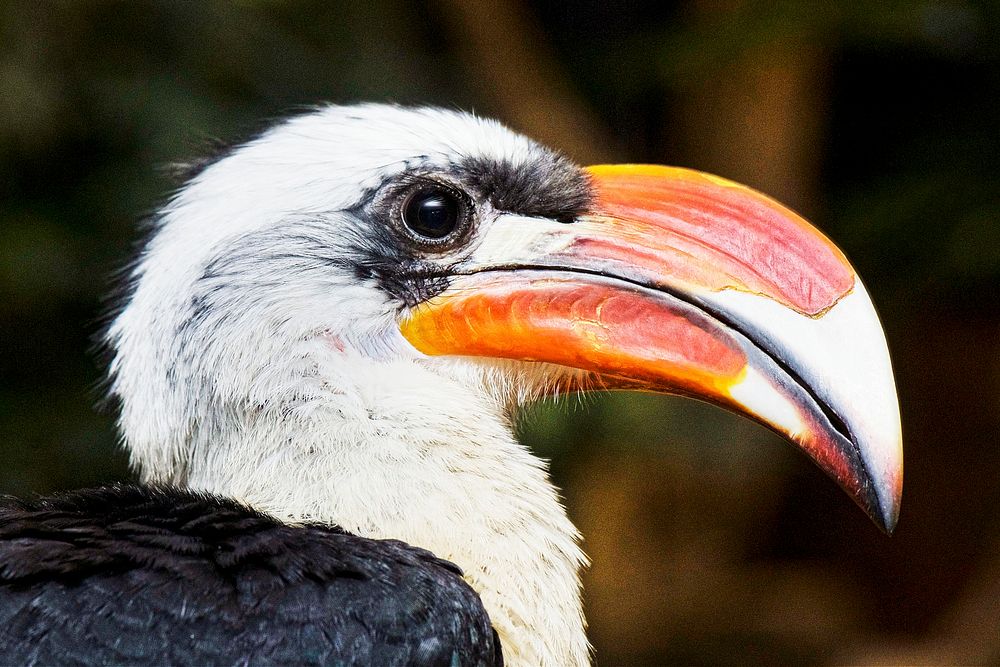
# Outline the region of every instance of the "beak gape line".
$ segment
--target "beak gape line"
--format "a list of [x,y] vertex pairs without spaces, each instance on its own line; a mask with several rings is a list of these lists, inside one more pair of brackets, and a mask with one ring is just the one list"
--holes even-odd
[[885,339],[871,301],[852,267],[838,248],[800,216],[766,196],[725,179],[685,169],[643,165],[608,165],[588,168],[596,196],[593,208],[571,225],[548,225],[513,215],[499,217],[446,291],[412,310],[401,325],[403,336],[427,355],[472,355],[554,363],[595,373],[605,386],[680,394],[708,401],[760,421],[798,445],[854,499],[882,529],[891,532],[898,516],[902,479],[902,455],[898,405]]

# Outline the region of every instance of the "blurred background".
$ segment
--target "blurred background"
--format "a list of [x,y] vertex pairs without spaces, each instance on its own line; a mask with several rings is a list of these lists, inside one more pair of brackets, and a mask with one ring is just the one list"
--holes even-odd
[[131,254],[138,223],[173,187],[165,165],[199,155],[210,138],[239,139],[269,120],[319,101],[390,101],[453,106],[491,115],[585,163],[628,160],[676,164],[712,171],[763,190],[797,209],[840,244],[865,279],[888,333],[902,405],[907,469],[902,513],[896,535],[886,538],[803,456],[759,426],[707,406],[678,399],[620,394],[536,406],[522,420],[523,437],[551,463],[594,564],[586,575],[586,600],[598,665],[1000,663],[1000,63],[1000,9],[993,1],[933,0],[910,2],[760,2],[733,0],[535,2],[458,0],[338,2],[32,2],[0,1],[0,492],[29,495],[127,478],[126,458],[117,449],[112,414],[95,411],[103,369],[91,345],[112,272]]

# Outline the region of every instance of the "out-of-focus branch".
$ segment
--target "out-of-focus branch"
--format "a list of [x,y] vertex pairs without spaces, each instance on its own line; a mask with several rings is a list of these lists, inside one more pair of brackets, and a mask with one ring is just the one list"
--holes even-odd
[[814,208],[820,168],[820,151],[816,149],[822,138],[826,89],[826,63],[823,48],[793,34],[747,47],[725,65],[705,72],[686,88],[674,117],[675,134],[688,164],[753,186],[806,213]]
[[523,6],[513,1],[471,2],[467,0],[436,0],[440,15],[456,38],[460,54],[466,65],[470,84],[478,87],[481,95],[495,103],[505,118],[518,129],[584,163],[606,162],[614,153],[608,133],[575,90],[540,28]]
[[[690,0],[682,5],[688,18],[690,33],[714,36],[701,43],[691,40],[683,57],[700,64],[686,72],[682,80],[673,82],[683,90],[671,115],[672,130],[684,163],[753,186],[808,214],[815,204],[819,180],[821,152],[816,147],[822,144],[826,109],[828,56],[823,35],[810,33],[805,25],[777,21],[771,27],[757,26],[757,34],[740,34],[740,39],[732,44],[719,43],[734,22],[746,21],[747,5],[754,5],[743,0]],[[713,59],[701,52],[713,53]]]

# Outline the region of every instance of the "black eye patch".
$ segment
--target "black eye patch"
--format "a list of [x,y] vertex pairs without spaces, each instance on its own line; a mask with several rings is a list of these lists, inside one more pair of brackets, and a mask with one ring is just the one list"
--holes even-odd
[[531,158],[516,164],[507,160],[478,157],[468,158],[455,166],[460,177],[484,195],[497,210],[533,217],[547,217],[562,222],[572,222],[590,206],[593,198],[591,184],[586,174],[580,167],[561,155],[539,147]]

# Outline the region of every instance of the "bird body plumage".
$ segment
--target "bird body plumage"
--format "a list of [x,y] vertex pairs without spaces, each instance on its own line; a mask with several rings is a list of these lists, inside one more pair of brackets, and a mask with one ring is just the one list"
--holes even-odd
[[31,502],[6,499],[0,506],[0,651],[4,664],[37,665],[112,664],[120,665],[185,664],[240,665],[442,665],[492,666],[502,664],[500,647],[478,595],[464,582],[457,566],[399,541],[364,539],[327,525],[289,526],[231,500],[164,487],[121,486],[67,494]]

